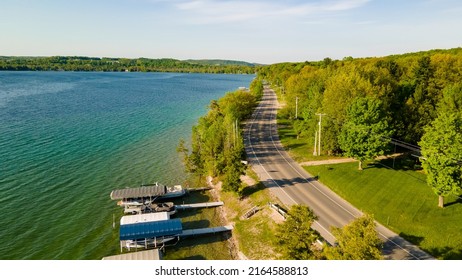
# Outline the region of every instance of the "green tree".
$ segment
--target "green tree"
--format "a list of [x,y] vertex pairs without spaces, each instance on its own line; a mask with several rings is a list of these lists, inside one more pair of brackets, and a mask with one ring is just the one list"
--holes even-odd
[[234,192],[240,194],[242,189],[241,188],[242,182],[240,178],[245,172],[245,167],[242,161],[244,150],[244,146],[242,137],[240,133],[236,132],[237,133],[230,133],[228,137],[230,142],[225,145],[225,150],[223,155],[225,160],[225,164],[223,180],[223,191],[229,191]]
[[284,259],[306,260],[311,259],[320,259],[320,254],[315,246],[316,240],[320,238],[319,234],[310,227],[316,218],[315,214],[307,206],[297,205],[293,205],[288,212],[286,221],[278,226],[276,236],[278,240],[278,244]]
[[237,193],[240,193],[241,189],[241,183],[240,175],[242,175],[242,170],[238,164],[231,164],[233,165],[226,166],[224,172],[225,172],[222,183],[223,183],[223,190],[225,191],[229,191]]
[[375,223],[373,217],[369,215],[363,215],[342,228],[334,228],[332,232],[337,241],[337,246],[331,247],[325,247],[323,252],[325,257],[330,260],[375,260],[382,259],[381,252],[383,246],[383,242],[380,239],[375,228]]
[[425,133],[420,142],[422,157],[423,155],[422,165],[427,175],[427,183],[439,197],[438,202],[438,206],[444,208],[444,197],[452,194],[456,194],[460,193],[462,186],[462,114],[458,112],[453,112],[444,110],[440,112],[439,116],[425,129]]
[[249,87],[250,91],[258,100],[261,99],[261,98],[263,94],[263,90],[264,88],[262,79],[258,78],[254,78],[256,79],[253,79]]
[[328,126],[323,127],[323,132],[325,132],[322,140],[324,149],[328,149],[332,151],[338,151],[340,147],[338,141],[339,134],[341,133],[341,128],[347,117],[347,109],[356,98],[364,97],[372,94],[373,88],[370,82],[361,75],[361,68],[354,66],[346,66],[333,73],[331,77],[326,82],[326,88],[323,94],[322,108],[321,112],[327,114],[328,117],[324,124]]
[[462,83],[455,83],[457,84],[452,84],[446,87],[443,91],[443,97],[440,101],[438,105],[438,111],[440,112],[444,111],[448,111],[456,113],[462,111]]
[[193,165],[191,161],[191,159],[189,155],[189,150],[186,146],[185,141],[184,139],[180,139],[179,143],[176,149],[177,153],[179,153],[186,170],[186,172],[192,172],[193,170]]
[[187,172],[202,176],[223,176],[223,189],[226,191],[240,192],[241,183],[240,176],[244,171],[244,166],[241,161],[244,155],[244,146],[239,124],[239,120],[243,119],[251,114],[252,110],[256,104],[256,98],[251,92],[242,90],[237,90],[239,91],[228,93],[218,101],[212,100],[209,106],[209,110],[207,114],[199,119],[198,124],[193,127],[192,132],[191,149],[186,148],[184,140],[180,140],[177,150],[182,157]]
[[346,121],[339,136],[339,144],[345,155],[359,160],[359,170],[362,170],[362,163],[364,160],[371,159],[384,153],[389,142],[388,138],[391,134],[388,127],[388,123],[381,108],[381,101],[368,97],[364,98],[356,98],[347,110],[347,116]]
[[240,90],[228,93],[217,102],[219,106],[224,115],[228,116],[228,118],[240,121],[248,117],[252,114],[254,108],[257,103],[257,99],[253,94],[248,91],[244,90]]

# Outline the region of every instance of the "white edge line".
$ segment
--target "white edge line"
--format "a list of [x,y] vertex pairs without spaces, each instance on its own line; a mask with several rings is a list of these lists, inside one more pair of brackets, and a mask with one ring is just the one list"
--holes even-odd
[[[304,177],[282,154],[281,152],[276,145],[274,141],[273,135],[273,131],[274,130],[270,129],[270,135],[273,145],[280,155],[295,172],[309,184],[312,186],[319,192],[330,200],[339,207],[349,214],[354,218],[357,218],[354,214],[349,211],[335,201],[311,182]],[[378,233],[388,241],[394,244],[409,255],[419,260],[420,260],[420,258],[416,256],[383,234],[383,233],[379,232]],[[255,157],[257,157],[257,159],[260,165],[261,165],[260,160],[258,160],[258,158],[254,152]],[[325,228],[318,223],[324,230]],[[273,126],[270,122],[270,126],[271,124],[274,128],[274,123]],[[272,89],[270,90],[274,93]],[[268,177],[269,175],[267,171]],[[287,194],[285,191],[283,192]],[[262,168],[264,169],[263,165]],[[332,235],[329,231],[328,232]],[[275,115],[277,114],[272,114]]]
[[[249,146],[254,156],[258,162],[258,164],[264,171],[273,183],[277,185],[291,201],[295,204],[299,204],[276,182],[265,168],[260,161],[253,148],[253,147],[250,134],[251,130],[256,118],[260,113],[260,105],[257,109],[257,113],[256,113],[254,118],[251,121],[251,123],[248,128],[247,135],[247,141],[249,142]],[[316,220],[313,223],[317,225],[330,235],[335,239],[335,236],[328,230],[323,226]]]

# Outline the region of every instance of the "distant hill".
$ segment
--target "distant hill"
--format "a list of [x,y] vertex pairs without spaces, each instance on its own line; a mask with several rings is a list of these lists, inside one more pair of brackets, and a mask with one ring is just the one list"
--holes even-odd
[[252,74],[256,73],[255,64],[240,61],[222,60],[180,60],[168,58],[155,59],[143,58],[130,59],[126,58],[109,58],[105,57],[101,58],[95,57],[71,56],[33,57],[0,56],[0,70],[19,71],[94,71],[117,72],[123,71],[128,72],[170,72],[223,73],[246,74]]
[[243,66],[249,66],[253,67],[258,65],[260,64],[251,63],[243,61],[228,60],[214,59],[201,59],[197,60],[191,59],[187,59],[189,60],[184,60],[182,61],[194,64],[205,65],[224,66],[232,65]]

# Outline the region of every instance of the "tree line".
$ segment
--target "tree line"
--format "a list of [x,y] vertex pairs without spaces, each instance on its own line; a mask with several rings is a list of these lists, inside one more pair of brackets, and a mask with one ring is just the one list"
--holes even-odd
[[185,61],[167,58],[159,59],[137,58],[138,59],[118,58],[102,58],[94,57],[72,56],[34,57],[5,57],[0,57],[0,70],[17,71],[93,71],[116,72],[122,72],[126,71],[133,72],[176,72],[199,73],[215,73],[238,74],[251,74],[255,73],[255,68],[253,64],[223,60],[205,61],[199,61],[189,60]]
[[245,158],[245,152],[243,138],[240,123],[251,115],[263,93],[263,86],[262,81],[258,79],[254,79],[250,85],[250,90],[245,89],[227,93],[226,95],[218,100],[211,100],[207,114],[199,119],[197,124],[192,129],[191,145],[189,149],[184,140],[180,140],[177,150],[182,156],[184,165],[187,172],[202,177],[209,176],[221,178],[223,183],[223,190],[238,193],[242,192],[241,185],[240,175],[244,174],[245,168],[243,161]]
[[322,124],[322,149],[329,154],[342,154],[359,159],[359,170],[363,160],[373,158],[386,152],[391,137],[395,139],[422,146],[422,165],[427,174],[427,181],[439,198],[439,206],[444,207],[443,198],[451,194],[461,194],[462,185],[462,47],[448,50],[437,50],[376,58],[364,58],[354,59],[348,56],[342,60],[334,60],[327,58],[320,62],[283,63],[260,67],[258,71],[258,76],[270,82],[280,95],[287,105],[280,113],[280,117],[290,119],[298,137],[305,137],[310,144],[318,134],[318,115],[323,113]]
[[[250,85],[250,90],[239,90],[227,93],[224,97],[210,102],[208,113],[199,119],[197,124],[192,129],[191,146],[187,147],[185,140],[180,140],[177,150],[182,157],[185,168],[187,172],[203,178],[207,176],[218,177],[222,180],[222,190],[242,194],[242,183],[239,176],[245,173],[245,166],[242,161],[246,158],[240,122],[250,117],[254,109],[263,95],[263,83],[261,79],[255,78]],[[334,228],[333,233],[337,240],[337,244],[332,247],[323,242],[321,248],[318,241],[322,239],[319,233],[310,228],[317,217],[307,206],[293,205],[288,212],[286,221],[278,226],[276,235],[277,241],[276,245],[283,259],[344,259],[348,260],[381,259],[381,250],[384,243],[378,238],[373,217],[368,215],[361,216],[343,228]]]
[[294,125],[299,135],[313,136],[315,131],[318,119],[315,113],[325,113],[326,117],[323,126],[323,148],[330,153],[336,153],[341,151],[338,139],[341,129],[347,118],[347,109],[356,98],[367,97],[380,100],[380,108],[384,113],[384,119],[390,122],[393,137],[410,143],[417,144],[423,135],[425,126],[437,117],[438,102],[443,98],[443,94],[449,87],[460,84],[462,80],[462,48],[447,50],[437,50],[376,58],[362,58],[354,59],[348,56],[342,60],[334,60],[327,58],[320,62],[286,63],[275,64],[258,68],[258,74],[269,82],[280,91],[287,105],[280,113],[284,116],[293,119],[295,115],[296,100],[298,99],[298,119],[294,120]]

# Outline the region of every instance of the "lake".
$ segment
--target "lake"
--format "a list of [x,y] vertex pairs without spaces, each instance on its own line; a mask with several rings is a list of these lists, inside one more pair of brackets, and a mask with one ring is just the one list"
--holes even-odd
[[227,92],[237,90],[240,86],[248,87],[254,75],[156,73],[45,72],[0,72],[0,209],[2,216],[0,223],[0,259],[99,259],[119,252],[119,228],[113,229],[113,215],[122,211],[109,197],[111,190],[157,182],[168,185],[183,184],[186,178],[176,147],[180,139],[190,142],[191,128],[206,111],[211,100],[220,98]]

